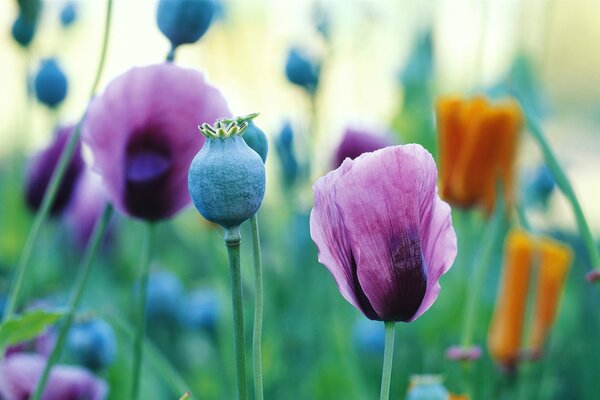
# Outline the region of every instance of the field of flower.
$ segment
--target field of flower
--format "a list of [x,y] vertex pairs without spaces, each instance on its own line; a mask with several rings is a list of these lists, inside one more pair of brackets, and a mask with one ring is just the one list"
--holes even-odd
[[465,0],[455,2],[263,0],[8,0],[0,4],[2,58],[0,76],[0,400],[271,399],[275,400],[368,399],[451,400],[600,399],[600,190],[597,174],[600,169],[600,53],[592,49],[600,39],[600,6],[595,0],[508,2]]

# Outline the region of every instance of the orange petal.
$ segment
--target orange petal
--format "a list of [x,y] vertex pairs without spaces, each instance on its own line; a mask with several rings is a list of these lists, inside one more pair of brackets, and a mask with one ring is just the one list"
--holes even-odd
[[540,240],[538,247],[540,255],[540,266],[538,274],[536,293],[534,317],[531,340],[532,350],[537,353],[541,352],[550,328],[555,318],[561,293],[564,286],[565,280],[572,261],[572,253],[569,247],[561,243],[546,238]]
[[493,139],[495,149],[494,156],[490,161],[493,165],[491,172],[491,176],[486,184],[485,206],[488,213],[493,210],[496,197],[496,181],[499,177],[502,181],[505,200],[508,209],[514,202],[514,164],[519,134],[522,129],[523,121],[522,114],[520,108],[516,102],[511,100],[497,105],[490,109],[486,116],[486,123],[483,129],[493,135]]
[[524,231],[514,230],[508,234],[505,252],[504,267],[495,309],[488,337],[488,344],[491,355],[497,363],[507,366],[513,365],[518,358],[523,328],[523,322],[527,304],[527,295],[531,269],[531,264],[534,247],[534,242]]
[[460,154],[464,133],[464,128],[460,117],[463,104],[463,100],[457,97],[446,96],[438,99],[436,106],[437,127],[439,136],[438,141],[438,145],[440,157],[440,193],[442,198],[452,203],[459,202],[459,199],[455,199],[452,188],[451,182],[454,171],[454,167]]

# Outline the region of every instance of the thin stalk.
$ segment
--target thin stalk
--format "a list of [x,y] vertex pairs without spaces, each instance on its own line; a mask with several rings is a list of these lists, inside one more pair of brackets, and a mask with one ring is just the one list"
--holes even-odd
[[[147,364],[154,369],[155,374],[164,380],[174,393],[183,393],[191,387],[184,379],[162,352],[151,342],[145,338],[143,342],[144,349],[144,353],[147,357]],[[116,331],[125,336],[127,340],[133,342],[135,334],[134,329],[124,317],[114,310],[101,312],[101,316],[114,327]]]
[[240,239],[239,226],[231,228],[226,228],[224,238],[228,253],[231,275],[234,331],[234,346],[236,362],[236,372],[238,391],[238,399],[243,400],[247,400],[246,366],[243,310],[242,285],[241,279],[240,256]]
[[591,263],[591,269],[600,269],[600,253],[595,243],[585,216],[572,186],[566,174],[556,158],[537,121],[527,115],[528,130],[541,148],[546,164],[551,171],[557,185],[570,203],[576,219],[579,233],[582,238]]
[[[3,323],[13,314],[17,306],[21,296],[22,289],[30,268],[31,257],[42,227],[48,216],[51,207],[54,202],[56,195],[69,163],[71,160],[81,133],[81,128],[85,115],[85,113],[78,123],[63,151],[46,190],[40,207],[36,214],[34,221],[28,236],[16,270],[16,275],[10,288],[4,313],[2,320]],[[92,86],[90,99],[96,91],[103,69],[105,61],[110,27],[112,4],[112,0],[108,0],[104,31],[103,41],[100,59],[97,67],[95,79]]]
[[385,321],[385,344],[383,366],[380,396],[380,400],[389,400],[389,396],[391,383],[391,377],[393,361],[395,326],[395,321]]
[[147,314],[146,309],[148,280],[154,229],[153,223],[146,223],[140,259],[139,280],[138,278],[139,285],[138,308],[137,321],[135,335],[133,344],[132,393],[131,400],[138,400],[143,348],[143,343],[145,334],[147,319]]
[[255,276],[255,306],[253,336],[253,355],[254,377],[254,384],[255,400],[261,400],[264,398],[263,389],[262,363],[262,334],[263,312],[263,285],[262,266],[260,244],[260,239],[257,214],[254,214],[251,218],[252,243],[254,260]]
[[165,59],[167,63],[173,63],[175,59],[176,52],[176,48],[173,46],[172,46],[167,54],[166,59]]
[[68,310],[63,323],[60,329],[56,343],[48,360],[38,383],[34,394],[31,400],[40,400],[51,370],[60,357],[76,312],[86,287],[89,280],[90,273],[100,245],[104,237],[109,222],[113,212],[113,208],[111,204],[106,204],[102,214],[96,224],[93,232],[84,254],[76,281],[71,294],[68,305]]

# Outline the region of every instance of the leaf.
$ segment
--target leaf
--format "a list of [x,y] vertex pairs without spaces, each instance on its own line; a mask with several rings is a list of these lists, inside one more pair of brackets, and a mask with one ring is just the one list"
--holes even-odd
[[33,339],[40,334],[49,326],[53,324],[66,314],[66,309],[57,309],[51,310],[35,309],[21,314],[10,317],[7,321],[0,325],[0,347],[5,347]]

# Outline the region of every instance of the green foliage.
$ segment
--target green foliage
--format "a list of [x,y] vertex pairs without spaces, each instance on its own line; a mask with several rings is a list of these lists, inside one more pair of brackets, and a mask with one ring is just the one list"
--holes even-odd
[[11,317],[0,326],[0,347],[5,348],[5,347],[30,340],[43,333],[45,329],[57,322],[66,312],[66,310],[58,309],[51,310],[35,309]]

